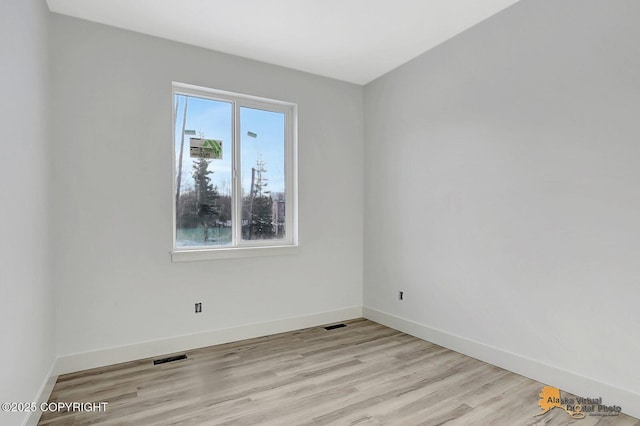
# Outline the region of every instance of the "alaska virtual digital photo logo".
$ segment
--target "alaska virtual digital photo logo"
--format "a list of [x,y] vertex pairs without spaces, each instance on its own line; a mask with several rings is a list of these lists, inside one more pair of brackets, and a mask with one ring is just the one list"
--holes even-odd
[[561,409],[574,419],[584,419],[587,415],[592,416],[618,416],[621,412],[621,407],[614,405],[609,406],[602,403],[602,398],[566,397],[562,397],[559,389],[551,386],[545,386],[539,395],[540,398],[538,403],[542,411],[534,415],[534,417],[543,415],[555,408]]

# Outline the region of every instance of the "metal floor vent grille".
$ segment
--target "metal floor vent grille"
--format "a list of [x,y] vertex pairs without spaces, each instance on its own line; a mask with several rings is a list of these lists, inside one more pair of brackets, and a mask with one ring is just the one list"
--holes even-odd
[[346,324],[341,323],[341,324],[332,325],[330,326],[324,327],[326,331],[327,330],[331,330],[346,327]]
[[161,359],[154,360],[153,363],[155,365],[162,364],[166,363],[180,360],[187,359],[187,355],[179,355],[177,356],[173,356]]

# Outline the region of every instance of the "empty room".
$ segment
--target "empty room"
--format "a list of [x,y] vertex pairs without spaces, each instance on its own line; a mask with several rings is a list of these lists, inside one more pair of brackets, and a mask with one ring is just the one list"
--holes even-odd
[[0,425],[631,425],[640,426],[640,6],[637,0],[133,0],[0,0],[0,72],[4,85],[1,105],[0,315],[3,345],[0,354]]

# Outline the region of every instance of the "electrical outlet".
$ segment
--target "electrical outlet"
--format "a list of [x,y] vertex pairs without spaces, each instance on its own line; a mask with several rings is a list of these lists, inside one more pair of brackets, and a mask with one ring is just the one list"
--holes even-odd
[[202,303],[198,302],[199,303],[195,303],[195,313],[201,313],[202,311]]
[[399,291],[398,296],[398,300],[402,301],[403,299],[404,301],[404,293],[403,291]]

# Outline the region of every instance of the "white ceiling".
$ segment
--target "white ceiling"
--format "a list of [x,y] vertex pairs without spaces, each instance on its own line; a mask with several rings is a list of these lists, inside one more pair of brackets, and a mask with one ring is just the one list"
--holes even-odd
[[46,0],[51,11],[134,31],[329,77],[358,84],[365,84],[513,4],[519,0],[68,0]]

